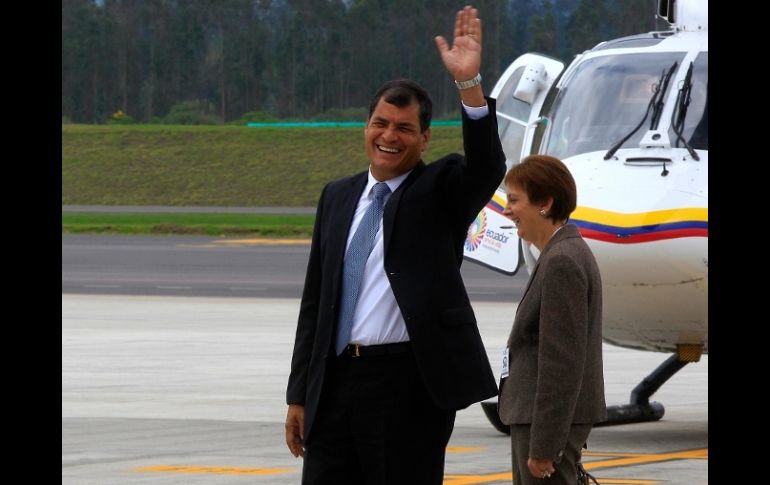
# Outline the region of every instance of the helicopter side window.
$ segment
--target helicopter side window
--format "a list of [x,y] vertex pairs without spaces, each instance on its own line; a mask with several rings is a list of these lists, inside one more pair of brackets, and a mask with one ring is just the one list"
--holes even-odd
[[519,82],[526,66],[521,66],[515,70],[501,90],[497,98],[498,130],[503,150],[507,159],[516,162],[520,159],[523,141],[531,109],[530,105],[513,97],[513,90]]
[[526,124],[530,115],[531,107],[529,104],[513,97],[513,92],[515,88],[519,83],[522,76],[525,70],[526,66],[521,66],[514,71],[499,93],[498,100],[497,111],[509,116]]

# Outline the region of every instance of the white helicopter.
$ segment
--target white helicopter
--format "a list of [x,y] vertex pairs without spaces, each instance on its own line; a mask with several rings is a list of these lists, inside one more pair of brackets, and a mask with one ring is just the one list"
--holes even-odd
[[[560,158],[569,168],[577,183],[578,204],[569,221],[577,225],[596,257],[603,279],[603,338],[608,343],[625,347],[673,354],[632,391],[629,405],[608,406],[609,424],[657,420],[663,416],[664,406],[648,399],[673,374],[708,351],[708,6],[705,0],[659,0],[657,15],[669,22],[670,30],[636,35],[603,42],[576,57],[565,69],[561,61],[528,52],[514,61],[501,76],[490,96],[496,98],[499,132],[509,167],[530,153],[546,153]],[[501,215],[507,199],[502,186],[470,227],[465,247],[466,258],[510,275],[515,273],[523,261],[530,271],[537,257],[537,249],[520,241],[510,221]],[[497,416],[495,401],[481,403],[488,418],[499,431],[508,432]]]

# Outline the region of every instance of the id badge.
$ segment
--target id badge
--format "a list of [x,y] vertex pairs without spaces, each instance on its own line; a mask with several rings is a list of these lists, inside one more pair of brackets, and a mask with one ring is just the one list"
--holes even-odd
[[501,379],[504,378],[508,377],[509,373],[509,348],[505,348],[502,355],[501,374]]

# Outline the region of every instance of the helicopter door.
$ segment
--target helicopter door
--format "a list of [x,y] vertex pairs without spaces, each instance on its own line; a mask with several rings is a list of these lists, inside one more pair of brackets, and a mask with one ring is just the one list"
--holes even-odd
[[527,53],[516,59],[506,70],[496,84],[490,96],[497,100],[497,112],[499,136],[506,156],[506,164],[509,168],[523,157],[531,153],[530,147],[537,123],[541,121],[539,115],[550,87],[564,69],[564,64],[557,60],[537,54]]
[[[556,60],[533,54],[523,54],[508,67],[495,86],[490,96],[497,100],[496,105],[499,135],[506,158],[506,166],[509,168],[530,152],[529,147],[536,128],[539,121],[538,117],[549,88],[564,68],[564,64]],[[518,271],[522,258],[522,248],[516,230],[511,221],[501,214],[507,202],[506,192],[501,180],[501,186],[496,192],[468,229],[464,250],[465,258],[505,274],[513,275]]]

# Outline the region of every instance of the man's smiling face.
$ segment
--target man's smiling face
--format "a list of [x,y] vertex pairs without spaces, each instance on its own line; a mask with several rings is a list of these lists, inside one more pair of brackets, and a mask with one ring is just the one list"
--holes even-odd
[[414,102],[402,108],[392,105],[381,97],[365,127],[365,142],[373,176],[380,181],[388,180],[411,170],[419,161],[430,140],[430,128],[421,133],[419,117],[420,107],[418,103]]

